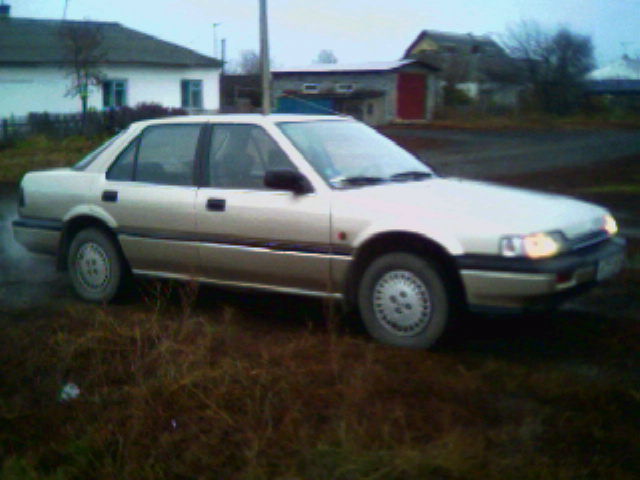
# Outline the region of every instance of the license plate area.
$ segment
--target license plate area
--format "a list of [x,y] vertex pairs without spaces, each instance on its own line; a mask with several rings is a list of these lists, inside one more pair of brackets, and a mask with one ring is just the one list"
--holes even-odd
[[623,255],[615,255],[604,259],[598,262],[596,279],[600,281],[608,279],[616,275],[622,268],[624,257]]

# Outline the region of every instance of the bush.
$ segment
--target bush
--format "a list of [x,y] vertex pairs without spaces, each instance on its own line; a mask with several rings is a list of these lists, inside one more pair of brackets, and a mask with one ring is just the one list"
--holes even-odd
[[141,103],[132,108],[127,106],[114,109],[110,109],[102,112],[106,131],[113,133],[128,127],[133,122],[142,120],[172,116],[186,115],[187,113],[183,108],[165,107],[159,104],[151,103]]
[[123,107],[101,111],[95,110],[87,111],[83,122],[82,115],[78,113],[68,114],[52,114],[48,112],[32,112],[23,120],[18,121],[14,118],[3,120],[2,129],[0,133],[0,147],[13,145],[12,141],[28,136],[37,135],[62,138],[75,135],[94,136],[112,135],[125,128],[136,121],[170,116],[187,115],[186,110],[179,108],[167,107],[153,103],[141,103],[133,107]]

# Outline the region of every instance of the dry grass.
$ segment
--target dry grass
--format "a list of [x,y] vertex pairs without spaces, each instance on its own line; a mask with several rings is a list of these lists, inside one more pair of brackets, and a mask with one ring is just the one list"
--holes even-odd
[[77,162],[85,155],[105,141],[104,137],[87,138],[80,136],[75,136],[62,139],[55,139],[44,136],[38,136],[18,141],[14,146],[0,149],[0,182],[18,182],[26,172],[33,170],[70,166]]
[[[482,480],[573,479],[636,479],[640,470],[640,296],[640,242],[630,244],[630,266],[616,282],[594,291],[576,306],[552,314],[529,317],[468,319],[450,343],[436,351],[408,351],[382,346],[323,319],[332,310],[316,302],[286,297],[237,294],[187,285],[174,289],[167,283],[151,284],[139,302],[101,307],[73,301],[57,302],[50,308],[0,313],[0,480],[133,479],[279,479],[283,480],[396,479]],[[551,188],[578,190],[597,181],[609,184],[627,180],[639,163],[630,158],[615,169],[592,169],[593,177],[575,181],[573,171],[558,172]],[[82,392],[76,400],[61,403],[57,396],[68,381],[77,384]],[[549,184],[548,176],[535,175],[511,180],[519,185]],[[24,145],[23,159],[45,157]],[[59,149],[61,163],[73,149]],[[78,140],[77,149],[92,148]],[[635,206],[625,197],[623,208]]]
[[[282,311],[281,298],[261,297],[247,304],[245,297],[209,290],[199,294],[188,284],[169,294],[164,283],[141,304],[98,307],[70,302],[53,313],[31,313],[29,319],[6,319],[0,341],[1,382],[0,391],[0,479],[228,478],[239,479],[517,479],[636,478],[640,397],[635,376],[623,368],[637,368],[639,331],[628,319],[603,326],[600,319],[576,327],[574,319],[557,318],[552,338],[530,325],[485,337],[473,326],[458,343],[436,352],[406,351],[378,345],[355,334],[340,333],[321,322],[322,306],[302,302]],[[74,382],[82,389],[78,399],[63,403],[56,398],[66,382]],[[565,358],[566,343],[575,342],[588,359],[576,363],[576,352]],[[221,294],[221,303],[210,298]]]

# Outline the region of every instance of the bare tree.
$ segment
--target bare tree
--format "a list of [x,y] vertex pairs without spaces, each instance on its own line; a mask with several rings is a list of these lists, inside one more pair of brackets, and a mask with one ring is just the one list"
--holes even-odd
[[100,67],[105,55],[102,48],[103,40],[103,35],[99,25],[91,22],[63,22],[60,27],[59,34],[64,50],[66,67],[71,78],[70,84],[66,94],[72,97],[78,96],[81,102],[83,130],[86,125],[86,116],[90,86],[101,84],[102,74]]
[[560,27],[554,32],[546,31],[533,21],[523,21],[508,30],[505,42],[510,54],[523,61],[533,92],[533,97],[542,109],[551,113],[567,114],[577,106],[584,89],[584,77],[594,66],[593,44],[590,37],[573,32],[565,27]]
[[317,57],[314,61],[314,63],[319,64],[335,64],[339,61],[332,50],[323,49],[318,53]]
[[244,50],[240,52],[240,57],[237,68],[241,74],[260,74],[260,55],[254,50]]

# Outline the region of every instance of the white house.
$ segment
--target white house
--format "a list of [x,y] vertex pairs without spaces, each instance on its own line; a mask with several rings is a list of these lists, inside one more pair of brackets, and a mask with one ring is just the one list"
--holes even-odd
[[217,111],[219,107],[219,84],[221,61],[112,22],[86,22],[15,18],[10,18],[8,5],[3,5],[0,11],[0,117],[23,116],[31,112],[67,113],[80,111],[80,98],[67,95],[71,81],[70,52],[60,31],[65,28],[83,26],[99,31],[99,59],[100,83],[91,87],[88,93],[89,108],[101,109],[141,103],[157,103],[167,107],[181,107],[191,111]]

